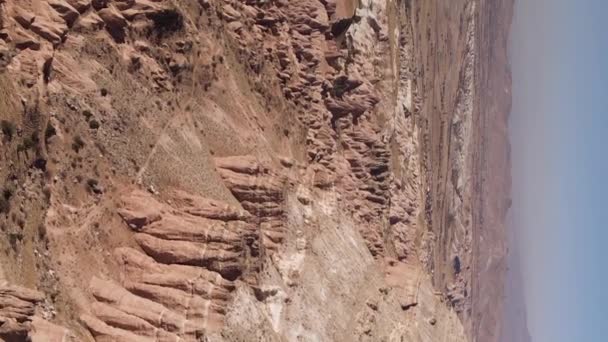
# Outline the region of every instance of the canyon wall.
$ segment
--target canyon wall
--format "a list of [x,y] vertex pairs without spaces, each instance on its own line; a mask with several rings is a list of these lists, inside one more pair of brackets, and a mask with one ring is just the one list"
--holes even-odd
[[506,247],[503,221],[509,204],[509,165],[506,129],[510,92],[506,45],[512,3],[508,1],[332,0],[0,0],[0,118],[2,122],[0,184],[0,341],[282,341],[497,341],[500,333]]

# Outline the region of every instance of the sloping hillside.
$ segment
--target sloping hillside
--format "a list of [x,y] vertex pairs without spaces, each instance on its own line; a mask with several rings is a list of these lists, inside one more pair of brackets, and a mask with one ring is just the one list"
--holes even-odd
[[[504,245],[500,203],[508,203],[508,187],[486,182],[488,156],[508,162],[507,140],[488,140],[485,129],[496,124],[506,135],[506,109],[480,97],[497,97],[493,89],[509,85],[486,77],[489,56],[504,54],[490,42],[508,33],[510,1],[490,12],[483,1],[331,0],[0,0],[0,118],[2,122],[0,180],[0,341],[189,341],[492,341],[499,331],[501,310],[482,315],[501,300],[502,289],[487,292],[488,285],[503,281]],[[505,18],[487,39],[488,16]],[[483,267],[489,254],[493,259],[491,271]],[[506,53],[493,67],[506,67]],[[484,231],[496,231],[488,241]]]

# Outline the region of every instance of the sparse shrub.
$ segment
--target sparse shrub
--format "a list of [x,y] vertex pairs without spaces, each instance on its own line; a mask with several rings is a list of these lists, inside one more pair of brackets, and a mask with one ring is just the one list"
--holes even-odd
[[47,235],[47,231],[46,227],[42,222],[38,227],[38,235],[40,240],[44,240],[45,239]]
[[57,132],[54,126],[49,122],[46,127],[45,132],[45,141],[54,136],[58,133]]
[[93,119],[89,121],[89,126],[91,129],[95,129],[95,130],[99,128],[100,127],[100,123],[95,119]]
[[79,152],[85,145],[85,143],[83,139],[78,135],[75,135],[73,139],[72,148],[76,153],[80,153]]
[[0,196],[0,213],[7,214],[10,212],[10,204],[9,200],[8,200],[2,196],[1,198]]
[[87,184],[90,189],[94,188],[98,186],[98,181],[95,179],[90,178],[87,180]]
[[171,34],[178,31],[182,30],[184,26],[183,17],[180,12],[176,9],[172,8],[173,9],[168,9],[158,12],[152,13],[147,17],[152,20],[154,24],[154,33],[160,38]]
[[7,185],[2,191],[2,197],[8,200],[14,195],[15,190],[14,185]]
[[87,187],[90,192],[95,194],[99,194],[103,193],[103,190],[99,183],[96,179],[90,178],[87,181]]
[[31,137],[25,137],[22,144],[24,150],[26,151],[36,146],[36,141]]
[[84,115],[86,121],[89,121],[90,119],[93,115],[93,114],[90,110],[86,109],[85,109],[82,114],[83,114],[83,117]]
[[9,238],[9,242],[11,246],[11,248],[16,252],[19,245],[17,244],[22,241],[23,237],[23,233],[22,232],[18,232],[12,231],[14,232],[9,232],[8,236]]
[[2,120],[1,122],[0,120],[0,126],[3,134],[7,137],[9,141],[12,140],[13,137],[16,131],[16,125],[12,122],[6,120]]
[[23,138],[23,140],[17,147],[17,152],[26,152],[35,147],[38,146],[38,139],[37,135],[34,133],[30,136],[26,136],[28,137]]
[[40,157],[35,159],[32,165],[36,168],[43,171],[46,171],[47,160],[44,158]]
[[47,202],[50,201],[52,193],[51,191],[51,187],[47,185],[45,186],[44,186],[42,190],[44,197]]
[[459,274],[461,271],[461,261],[459,257],[460,256],[455,256],[453,260],[453,266],[454,272],[455,274]]

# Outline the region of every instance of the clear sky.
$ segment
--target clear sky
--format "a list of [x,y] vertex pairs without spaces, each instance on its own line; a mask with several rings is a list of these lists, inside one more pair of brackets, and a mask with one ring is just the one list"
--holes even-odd
[[533,342],[608,342],[608,0],[517,0],[511,39],[511,64],[513,75],[513,110],[511,120],[511,133],[514,183],[513,212],[521,254],[525,296],[528,313],[528,323]]

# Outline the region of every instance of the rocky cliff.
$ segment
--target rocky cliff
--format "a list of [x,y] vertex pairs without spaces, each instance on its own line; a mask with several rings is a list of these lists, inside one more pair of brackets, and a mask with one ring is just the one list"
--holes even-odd
[[506,45],[512,1],[458,0],[0,0],[0,116],[2,128],[0,178],[0,341],[258,341],[497,341],[500,334],[505,251],[504,219],[509,203],[509,162],[506,135],[510,90]]

